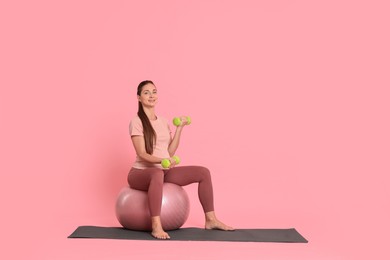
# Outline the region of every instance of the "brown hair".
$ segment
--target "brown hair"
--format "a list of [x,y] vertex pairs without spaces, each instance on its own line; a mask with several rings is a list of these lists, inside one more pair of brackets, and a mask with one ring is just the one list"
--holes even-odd
[[[142,103],[139,100],[138,105],[138,115],[141,120],[143,127],[143,131],[145,143],[145,147],[146,151],[148,154],[152,154],[154,149],[154,144],[156,140],[156,133],[152,126],[150,121],[143,109]],[[142,89],[145,85],[150,84],[154,84],[151,80],[146,80],[141,82],[138,86],[137,91],[137,95],[140,96],[142,91]]]

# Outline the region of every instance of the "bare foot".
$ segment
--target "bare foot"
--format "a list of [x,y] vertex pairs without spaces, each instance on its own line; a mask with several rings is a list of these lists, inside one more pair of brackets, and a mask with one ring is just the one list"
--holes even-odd
[[158,229],[154,229],[151,233],[152,236],[158,239],[170,239],[170,236],[161,228],[156,228]]
[[152,225],[152,230],[151,235],[156,238],[159,239],[170,239],[170,237],[163,229],[161,223],[160,216],[153,216],[155,217],[151,217]]
[[205,213],[205,229],[216,229],[228,231],[233,231],[234,229],[234,228],[227,225],[218,220],[216,216],[214,211],[210,211]]
[[234,231],[234,228],[227,225],[216,219],[214,220],[206,220],[205,229],[215,229],[229,231]]

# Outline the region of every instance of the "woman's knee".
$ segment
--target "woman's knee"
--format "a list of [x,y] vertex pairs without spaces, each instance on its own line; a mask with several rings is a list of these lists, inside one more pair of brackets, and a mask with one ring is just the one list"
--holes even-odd
[[211,174],[209,169],[203,166],[197,166],[199,167],[198,170],[199,173],[202,179],[209,179],[211,178]]

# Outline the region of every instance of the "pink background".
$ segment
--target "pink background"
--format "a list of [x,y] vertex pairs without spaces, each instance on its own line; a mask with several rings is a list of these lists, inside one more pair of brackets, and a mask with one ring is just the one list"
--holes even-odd
[[[236,258],[245,259],[389,259],[389,201],[390,145],[389,100],[390,72],[389,1],[308,1],[266,0],[216,1],[2,1],[0,5],[1,46],[0,50],[1,176],[1,259],[209,259]],[[73,240],[65,238],[79,225],[118,226],[114,211],[116,196],[126,182],[126,177],[135,155],[128,133],[128,122],[137,113],[136,87],[144,78],[155,81],[159,94],[158,114],[170,118],[183,114],[191,116],[193,124],[184,131],[179,152],[183,165],[200,164],[212,170],[217,213],[220,218],[237,228],[295,228],[311,242],[303,244],[131,241],[109,240]],[[193,205],[186,226],[203,226],[203,217],[196,193],[196,185],[186,187]]]

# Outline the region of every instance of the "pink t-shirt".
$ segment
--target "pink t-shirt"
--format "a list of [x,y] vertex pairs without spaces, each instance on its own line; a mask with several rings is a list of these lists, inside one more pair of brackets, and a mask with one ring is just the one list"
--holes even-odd
[[[152,155],[157,157],[164,158],[169,158],[170,156],[168,150],[169,145],[171,141],[171,131],[167,120],[161,117],[157,117],[157,119],[150,122],[156,133],[156,143],[154,147],[153,153]],[[143,127],[141,119],[137,116],[131,120],[129,126],[129,130],[130,136],[143,136]],[[135,163],[133,165],[134,168],[142,169],[149,168],[153,167],[162,168],[160,162],[155,164],[147,162],[143,160],[137,155]]]

